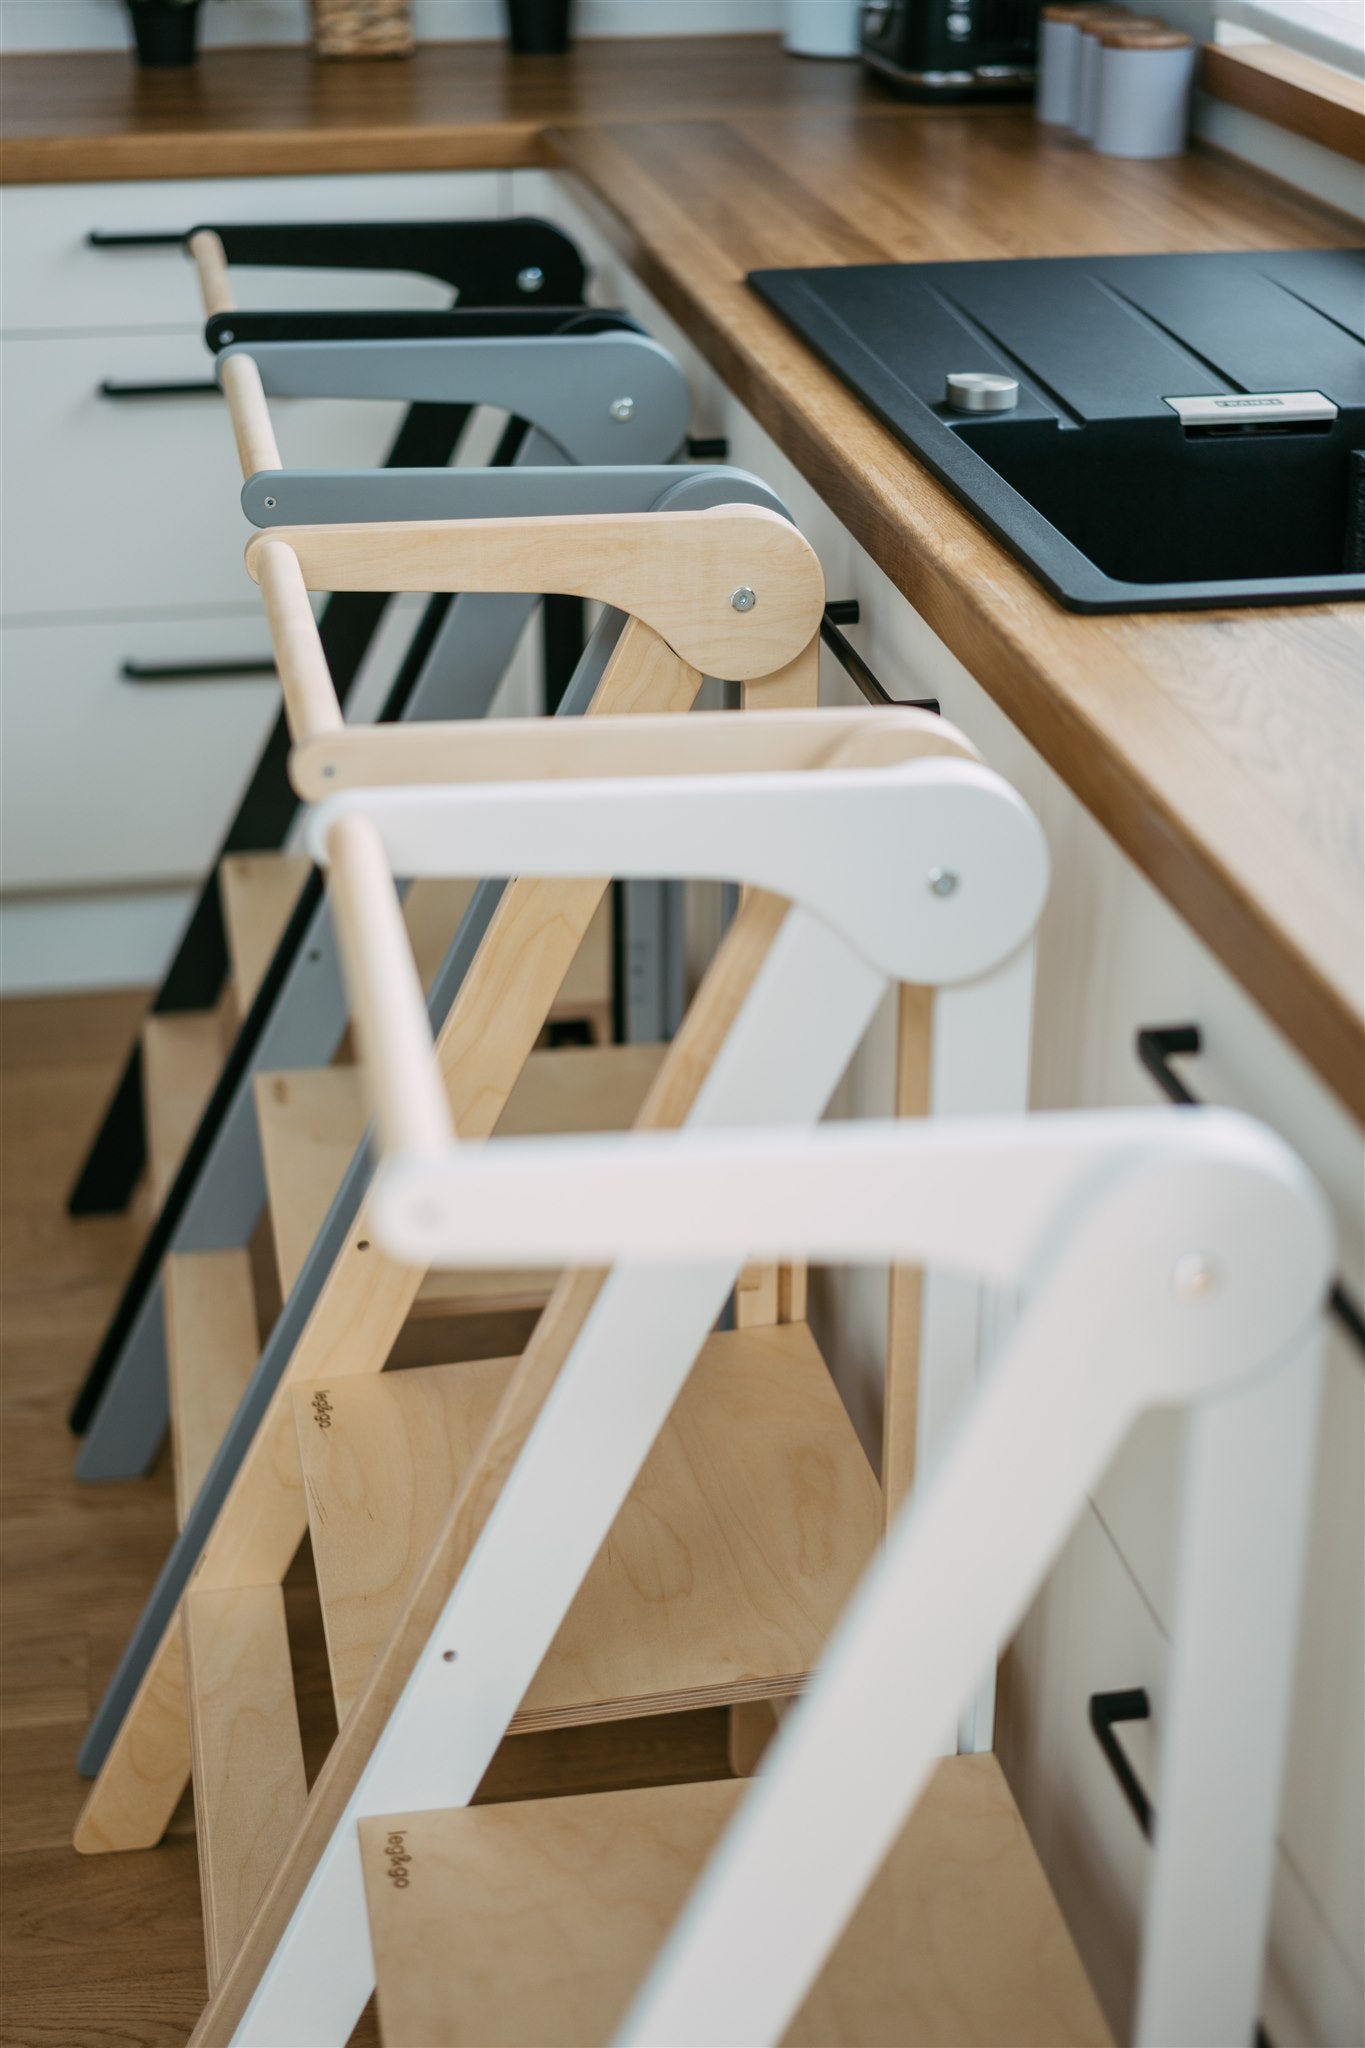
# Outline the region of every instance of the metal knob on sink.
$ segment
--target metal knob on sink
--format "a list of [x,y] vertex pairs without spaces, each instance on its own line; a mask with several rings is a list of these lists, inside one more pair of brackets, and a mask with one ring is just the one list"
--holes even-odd
[[1015,409],[1019,399],[1019,385],[1016,379],[996,373],[964,372],[947,374],[945,402],[953,410],[978,413],[996,413]]

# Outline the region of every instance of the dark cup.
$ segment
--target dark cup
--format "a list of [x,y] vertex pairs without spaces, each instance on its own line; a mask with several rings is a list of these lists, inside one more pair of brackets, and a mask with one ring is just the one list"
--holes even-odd
[[199,0],[187,0],[187,4],[168,4],[168,0],[128,0],[139,63],[145,68],[177,68],[191,65],[196,60]]
[[508,8],[511,49],[518,54],[561,54],[568,49],[571,0],[508,0]]

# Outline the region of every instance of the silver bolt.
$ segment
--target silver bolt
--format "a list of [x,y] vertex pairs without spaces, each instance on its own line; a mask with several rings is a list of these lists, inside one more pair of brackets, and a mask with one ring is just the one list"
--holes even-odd
[[632,419],[635,411],[635,401],[630,397],[621,397],[612,401],[609,406],[609,414],[616,422],[625,423]]
[[731,599],[732,608],[739,613],[747,613],[755,607],[757,601],[756,594],[750,586],[741,586],[733,592]]
[[231,344],[235,339],[235,333],[231,330],[221,330],[219,338],[223,345]]
[[263,502],[266,509],[274,509],[278,501],[272,496],[268,496],[264,498]]
[[1211,1295],[1218,1287],[1220,1278],[1217,1266],[1207,1255],[1195,1252],[1184,1255],[1176,1262],[1172,1277],[1173,1290],[1178,1300],[1187,1303],[1197,1302]]
[[534,294],[541,290],[545,282],[544,271],[539,266],[526,266],[518,272],[516,282],[519,290],[525,294]]
[[958,887],[960,878],[957,873],[947,868],[937,866],[928,870],[927,879],[928,887],[937,897],[944,898],[952,895]]

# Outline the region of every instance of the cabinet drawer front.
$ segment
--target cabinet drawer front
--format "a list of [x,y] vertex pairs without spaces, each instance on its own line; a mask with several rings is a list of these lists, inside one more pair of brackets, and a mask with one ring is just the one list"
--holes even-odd
[[[161,181],[4,188],[0,193],[0,231],[5,241],[5,329],[9,332],[104,332],[202,326],[200,298],[192,266],[179,246],[109,249],[90,248],[86,239],[93,229],[107,234],[182,233],[204,221],[302,222],[371,219],[496,217],[503,183],[496,171],[383,176]],[[450,301],[447,287],[411,277],[303,271],[241,270],[233,275],[243,307],[442,307]]]
[[0,635],[0,873],[9,892],[175,882],[197,877],[206,869],[279,703],[274,678],[138,685],[120,676],[124,661],[150,666],[269,659],[269,639],[259,607],[250,604],[235,614],[174,620],[143,618],[61,626],[8,626]]
[[[5,346],[3,518],[6,538],[6,609],[8,617],[223,606],[253,597],[241,556],[252,530],[238,505],[241,482],[226,405],[217,394],[115,400],[101,395],[100,384],[204,384],[212,380],[211,363],[198,335],[9,340]],[[403,411],[389,403],[280,400],[272,408],[284,460],[306,467],[367,466],[381,460]]]

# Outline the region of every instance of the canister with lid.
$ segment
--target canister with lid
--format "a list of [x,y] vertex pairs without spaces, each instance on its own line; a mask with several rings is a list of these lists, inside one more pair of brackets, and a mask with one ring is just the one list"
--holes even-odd
[[1093,146],[1098,153],[1120,158],[1161,158],[1180,154],[1185,147],[1189,99],[1196,55],[1191,36],[1175,28],[1144,28],[1129,22],[1107,26],[1098,37],[1098,61],[1094,113]]
[[1093,141],[1097,100],[1100,39],[1102,33],[1113,27],[1165,29],[1166,24],[1156,17],[1131,14],[1125,10],[1121,22],[1110,15],[1103,17],[1092,16],[1081,24],[1078,50],[1075,134],[1083,140]]
[[1104,4],[1104,0],[1051,0],[1041,8],[1039,31],[1039,66],[1035,113],[1039,123],[1070,129],[1076,125],[1082,27],[1092,18],[1109,21],[1127,17],[1126,7]]

